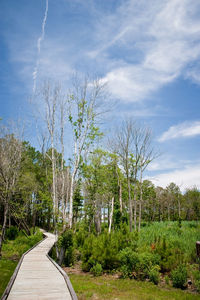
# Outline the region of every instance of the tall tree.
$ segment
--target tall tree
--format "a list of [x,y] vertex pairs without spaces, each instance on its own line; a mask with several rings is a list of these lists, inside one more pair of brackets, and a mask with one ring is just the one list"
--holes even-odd
[[61,93],[61,89],[59,85],[57,84],[53,85],[48,81],[46,82],[45,82],[41,90],[41,95],[44,101],[45,107],[45,120],[50,137],[51,145],[51,155],[50,157],[52,165],[52,174],[53,178],[52,187],[53,211],[53,215],[54,225],[56,233],[57,233],[57,229],[58,209],[57,184],[56,171],[56,165],[55,146],[56,124],[56,115],[59,99],[60,101]]
[[[135,172],[134,172],[137,177],[138,168],[140,173],[139,180],[139,188],[140,192],[139,201],[139,208],[138,225],[138,229],[140,232],[141,222],[142,213],[143,191],[143,183],[142,185],[143,177],[143,173],[146,168],[152,161],[152,160],[156,158],[158,154],[155,152],[152,146],[152,142],[151,131],[148,127],[136,125],[135,126],[132,133],[133,133],[133,142],[135,150],[134,153],[135,153],[134,168]],[[135,231],[137,226],[136,221],[136,202],[134,199],[134,223]],[[135,182],[136,181],[136,177],[135,178]]]
[[10,134],[10,129],[5,127],[1,126],[0,133],[0,200],[3,205],[4,209],[4,217],[3,224],[0,236],[0,257],[1,255],[2,244],[4,239],[6,226],[7,222],[8,214],[12,207],[10,206],[12,197],[13,197],[17,183],[18,177],[20,171],[21,161],[22,146],[22,142],[18,139],[11,133]]
[[69,225],[72,229],[73,219],[73,197],[75,181],[81,161],[84,152],[88,150],[90,146],[94,141],[96,137],[100,135],[99,129],[96,125],[97,120],[101,113],[100,106],[102,103],[104,95],[104,86],[106,86],[99,81],[101,80],[97,80],[89,81],[87,77],[81,82],[76,78],[75,78],[72,90],[68,98],[69,106],[69,114],[68,118],[72,128],[73,142],[73,155],[71,169],[72,174],[71,175],[70,198],[69,201]]

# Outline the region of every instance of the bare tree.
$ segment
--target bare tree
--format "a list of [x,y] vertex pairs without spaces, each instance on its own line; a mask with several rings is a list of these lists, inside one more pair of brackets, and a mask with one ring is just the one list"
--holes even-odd
[[132,134],[134,126],[134,122],[131,120],[127,120],[122,123],[122,124],[121,128],[117,130],[117,131],[114,137],[109,143],[113,151],[119,155],[126,177],[127,183],[128,192],[129,212],[129,221],[130,231],[132,231],[133,210],[133,206],[131,194],[131,159],[133,156],[132,148],[133,136]]
[[65,169],[67,170],[65,172],[64,163],[64,157],[65,153],[64,140],[65,126],[66,120],[65,116],[67,115],[67,101],[66,101],[64,96],[61,96],[59,100],[59,104],[60,124],[60,135],[61,155],[61,194],[62,216],[63,226],[63,230],[65,230],[66,226],[66,209],[68,197],[68,191],[66,194],[66,187],[68,190],[68,187],[70,183],[70,176],[69,168]]
[[53,217],[55,230],[57,233],[57,228],[56,223],[57,225],[58,211],[58,204],[57,189],[56,184],[57,186],[56,169],[56,163],[55,148],[56,126],[56,113],[58,105],[61,95],[61,89],[59,85],[58,84],[53,86],[48,80],[43,86],[41,90],[41,94],[45,104],[45,120],[50,137],[51,147],[51,157],[50,157],[52,165],[52,175],[53,179],[52,188],[53,210]]
[[[138,178],[139,177],[140,186],[139,215],[139,230],[141,223],[142,201],[142,183],[143,173],[147,166],[156,156],[155,152],[151,146],[151,130],[143,126],[139,126],[133,119],[128,119],[123,122],[121,128],[117,130],[117,131],[114,137],[110,142],[110,146],[114,152],[118,154],[121,160],[122,165],[126,176],[128,192],[129,212],[129,221],[130,231],[132,231],[133,221],[133,210],[134,212],[134,229],[137,230],[137,200]],[[131,182],[134,186],[134,190],[131,189]],[[140,176],[138,175],[140,170]],[[134,205],[134,211],[133,208],[133,203]]]
[[71,178],[69,212],[69,225],[72,229],[73,217],[73,199],[74,187],[75,181],[80,164],[83,153],[88,150],[90,146],[93,142],[95,138],[99,135],[99,130],[96,124],[98,117],[102,114],[102,110],[99,109],[104,97],[104,90],[105,84],[101,84],[100,80],[95,80],[91,82],[87,78],[81,83],[76,77],[73,85],[73,89],[68,98],[69,106],[69,121],[72,127],[73,141],[74,146],[73,148],[72,171]]
[[[143,194],[142,183],[143,177],[143,173],[146,168],[150,163],[154,159],[159,155],[155,152],[152,146],[152,136],[151,131],[148,127],[142,126],[135,126],[134,130],[133,131],[133,141],[135,149],[135,167],[137,172],[139,168],[140,173],[139,184],[140,188],[139,207],[138,226],[138,230],[140,231],[141,223],[142,210]],[[135,205],[134,206],[134,225],[136,231],[137,222],[136,224],[137,217],[136,212],[136,201],[134,201]]]
[[111,210],[109,224],[109,231],[108,229],[109,235],[111,233],[112,223],[113,218],[114,206],[114,197],[112,197],[111,204]]

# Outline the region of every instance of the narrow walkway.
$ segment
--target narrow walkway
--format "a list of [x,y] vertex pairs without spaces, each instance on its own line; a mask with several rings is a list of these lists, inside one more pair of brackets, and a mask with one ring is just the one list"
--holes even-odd
[[55,241],[55,235],[44,232],[47,238],[35,247],[35,248],[25,255],[14,283],[12,287],[9,295],[7,299],[10,300],[48,300],[52,299],[57,300],[65,300],[72,299],[66,283],[63,276],[50,260],[46,256],[53,245]]

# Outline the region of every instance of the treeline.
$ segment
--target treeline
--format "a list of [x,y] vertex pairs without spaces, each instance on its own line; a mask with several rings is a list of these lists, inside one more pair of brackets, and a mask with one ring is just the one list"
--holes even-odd
[[[11,133],[0,139],[1,160],[0,171],[0,179],[1,185],[0,192],[1,224],[7,225],[16,224],[28,234],[30,227],[39,226],[48,230],[53,230],[53,219],[52,184],[53,179],[52,170],[52,166],[50,157],[51,149],[44,153],[39,152],[27,142],[22,142],[16,138]],[[118,155],[101,149],[96,149],[89,154],[86,160],[81,162],[79,169],[79,176],[74,185],[73,204],[73,222],[74,226],[78,221],[84,221],[88,226],[89,231],[95,229],[99,234],[103,224],[108,227],[109,232],[113,229],[118,228],[122,222],[129,224],[129,199],[127,178],[120,164],[120,159]],[[136,217],[137,225],[143,221],[147,222],[173,220],[199,220],[200,216],[200,193],[196,187],[187,190],[183,195],[178,186],[174,183],[169,184],[166,188],[159,187],[155,187],[151,181],[147,180],[139,181],[134,182],[130,177],[130,195],[133,200],[136,194]],[[56,161],[56,196],[58,200],[58,211],[57,222],[64,225],[64,220],[69,220],[70,190],[71,178],[72,176],[70,166],[65,166],[63,171],[61,167],[61,154],[54,149]],[[62,180],[63,173],[65,180],[65,185],[63,191]],[[135,211],[133,207],[133,216]]]
[[[6,226],[16,225],[29,235],[31,227],[39,226],[48,230],[65,231],[66,227],[75,228],[78,221],[83,221],[87,226],[89,231],[95,231],[99,235],[103,226],[108,228],[109,233],[117,228],[123,223],[128,223],[130,231],[135,230],[140,230],[143,221],[188,220],[198,220],[200,216],[200,193],[196,188],[192,188],[182,195],[178,186],[172,182],[166,189],[154,186],[150,181],[142,179],[146,167],[159,155],[153,147],[151,130],[144,126],[139,125],[131,119],[123,121],[107,141],[104,149],[96,146],[96,141],[100,141],[103,134],[99,128],[98,124],[105,112],[105,92],[104,85],[98,80],[90,81],[86,79],[81,82],[76,79],[69,94],[64,96],[59,85],[51,85],[48,81],[44,84],[38,96],[40,103],[40,151],[35,149],[18,134],[1,123],[0,142],[0,220],[1,224],[0,251],[4,239]],[[69,162],[65,162],[66,150],[71,140],[71,158]]]

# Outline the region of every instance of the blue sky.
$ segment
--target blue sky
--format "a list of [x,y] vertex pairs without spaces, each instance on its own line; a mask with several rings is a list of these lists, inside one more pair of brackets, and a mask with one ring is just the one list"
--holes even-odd
[[[147,175],[156,185],[165,186],[172,181],[178,184],[183,190],[194,185],[200,187],[200,49],[200,0],[117,0],[28,0],[0,0],[0,100],[1,108],[0,115],[4,121],[21,117],[30,121],[32,117],[32,110],[29,100],[34,88],[47,78],[58,81],[65,85],[75,71],[83,74],[87,73],[97,75],[108,83],[109,96],[116,102],[107,119],[106,127],[111,128],[123,118],[132,117],[150,126],[153,130],[155,147],[163,154],[149,166]],[[29,138],[34,144],[34,139],[31,135],[32,129],[30,124]]]

